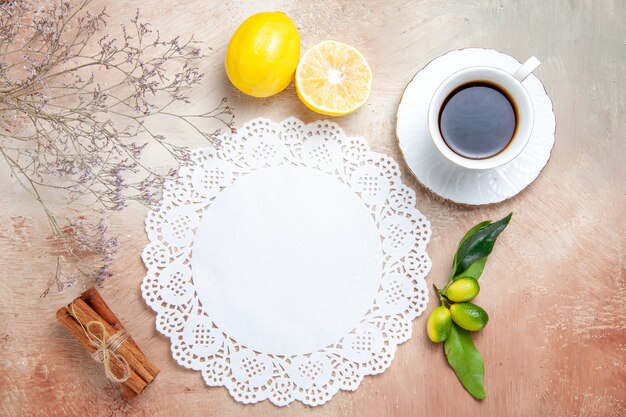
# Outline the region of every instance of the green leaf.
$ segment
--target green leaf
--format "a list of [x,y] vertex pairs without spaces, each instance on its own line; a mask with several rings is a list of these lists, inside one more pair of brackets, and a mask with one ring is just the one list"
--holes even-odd
[[457,280],[464,277],[470,277],[478,280],[482,273],[484,269],[486,262],[488,258],[487,257],[483,257],[474,262],[467,270],[459,272],[453,277],[453,281]]
[[464,236],[461,240],[459,244],[459,247],[471,236],[479,230],[491,224],[491,221],[487,220],[480,223],[471,228]]
[[460,246],[455,256],[455,262],[453,266],[453,276],[456,275],[456,271],[465,271],[475,262],[481,258],[487,257],[492,251],[496,240],[499,235],[507,226],[512,216],[512,212],[504,218],[479,229],[478,229],[465,240]]
[[480,400],[485,399],[484,380],[484,364],[480,352],[476,349],[472,340],[470,332],[461,328],[453,322],[450,334],[444,343],[444,351],[448,361],[460,381],[465,388],[471,395]]
[[[458,247],[459,249],[463,243],[471,236],[479,230],[491,224],[491,221],[483,221],[470,229],[464,236],[461,240]],[[456,272],[457,260],[458,248],[453,260],[453,268],[450,277],[452,278],[460,276]]]

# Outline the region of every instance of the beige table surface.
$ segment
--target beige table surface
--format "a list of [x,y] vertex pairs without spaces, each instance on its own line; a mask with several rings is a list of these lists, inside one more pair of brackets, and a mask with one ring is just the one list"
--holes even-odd
[[[323,39],[337,39],[358,47],[368,59],[375,75],[370,101],[354,115],[336,119],[350,135],[365,135],[373,149],[398,159],[406,182],[417,192],[417,206],[431,221],[433,236],[427,249],[434,263],[428,282],[444,283],[457,241],[470,226],[484,219],[498,218],[512,210],[515,218],[499,241],[481,281],[480,303],[490,312],[491,322],[475,340],[485,359],[487,400],[475,402],[463,389],[447,365],[441,347],[430,344],[424,332],[425,317],[415,320],[411,340],[400,346],[392,366],[380,376],[367,377],[355,393],[340,392],[326,405],[313,409],[296,402],[284,410],[267,403],[247,406],[236,403],[223,388],[207,388],[199,373],[179,367],[170,356],[169,341],[154,330],[155,315],[141,300],[139,286],[145,271],[139,255],[147,240],[143,228],[145,208],[133,207],[111,217],[113,231],[121,236],[122,248],[115,263],[114,275],[100,291],[145,351],[163,370],[149,390],[131,403],[121,401],[115,387],[106,382],[99,368],[53,318],[56,309],[80,293],[81,287],[39,298],[56,268],[45,218],[31,199],[0,167],[0,414],[4,416],[287,416],[626,416],[626,324],[624,268],[626,153],[626,4],[625,0],[495,1],[295,1],[271,2],[138,1],[106,1],[111,22],[128,20],[137,6],[165,34],[195,35],[213,49],[201,68],[209,75],[203,86],[192,94],[200,109],[227,95],[236,110],[237,125],[258,115],[280,120],[292,115],[311,122],[319,117],[302,107],[292,87],[272,99],[258,100],[239,95],[226,80],[221,64],[226,45],[237,24],[254,11],[281,9],[290,15],[300,30],[303,49]],[[557,141],[550,162],[538,180],[518,196],[502,204],[481,208],[460,207],[432,196],[412,178],[403,162],[394,133],[395,113],[405,84],[428,62],[446,51],[467,47],[494,48],[522,60],[534,54],[544,62],[536,72],[552,98],[557,119]],[[197,139],[180,138],[193,147],[202,143]],[[172,128],[164,124],[163,131],[171,134]],[[159,166],[160,155],[150,161]]]

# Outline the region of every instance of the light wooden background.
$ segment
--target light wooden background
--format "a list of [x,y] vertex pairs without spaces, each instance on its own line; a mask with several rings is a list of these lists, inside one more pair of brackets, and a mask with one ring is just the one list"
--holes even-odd
[[[441,347],[430,344],[424,332],[425,318],[414,321],[414,337],[399,348],[391,368],[382,375],[366,378],[355,393],[341,392],[324,407],[308,408],[296,403],[282,410],[266,402],[248,407],[234,402],[224,389],[204,386],[200,373],[183,369],[171,359],[168,340],[155,332],[153,312],[142,302],[139,286],[145,270],[139,256],[146,241],[143,225],[145,209],[134,207],[112,216],[113,231],[121,236],[122,248],[114,268],[115,273],[101,291],[148,355],[163,369],[153,386],[132,403],[125,403],[95,364],[54,319],[55,310],[81,292],[77,287],[61,295],[39,296],[55,270],[46,221],[33,201],[0,167],[0,414],[6,416],[373,416],[626,416],[626,341],[624,263],[626,155],[626,4],[625,0],[361,1],[208,2],[204,1],[102,1],[114,23],[129,20],[136,7],[165,34],[194,35],[212,49],[202,68],[208,75],[203,87],[193,93],[197,109],[209,106],[227,95],[236,109],[237,124],[260,115],[279,120],[293,115],[309,122],[318,118],[298,103],[293,86],[273,99],[257,100],[241,96],[226,82],[222,60],[227,42],[237,25],[255,11],[280,9],[289,14],[300,30],[303,49],[323,39],[336,39],[356,46],[368,59],[374,72],[374,88],[369,102],[354,115],[336,119],[350,135],[365,135],[374,150],[394,156],[402,166],[404,180],[417,192],[419,209],[429,218],[434,234],[428,249],[434,263],[428,282],[444,283],[458,239],[474,223],[515,211],[512,223],[500,239],[481,281],[482,289],[478,301],[491,315],[490,325],[474,339],[485,357],[487,400],[477,403],[465,392],[446,363]],[[401,159],[394,132],[395,113],[404,86],[420,68],[443,52],[464,47],[496,48],[521,60],[535,54],[544,63],[537,71],[553,101],[557,118],[557,140],[551,160],[538,180],[510,202],[484,208],[460,207],[432,196],[413,180]],[[178,138],[193,147],[202,144],[198,139]],[[166,158],[155,154],[150,161],[167,165]],[[162,131],[171,134],[175,127],[163,124]]]

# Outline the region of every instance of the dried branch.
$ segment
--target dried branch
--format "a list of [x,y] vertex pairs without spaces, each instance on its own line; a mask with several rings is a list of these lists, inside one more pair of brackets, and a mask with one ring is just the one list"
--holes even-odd
[[[150,207],[159,200],[163,182],[172,172],[160,173],[142,159],[143,150],[150,144],[158,145],[179,165],[189,160],[188,148],[171,143],[167,137],[148,127],[151,119],[164,118],[187,125],[198,135],[214,145],[218,145],[222,131],[200,127],[208,121],[216,121],[229,131],[233,131],[234,115],[225,98],[212,110],[199,114],[186,114],[177,110],[192,102],[186,94],[205,78],[195,65],[203,56],[194,37],[184,40],[180,38],[162,39],[158,30],[140,20],[139,10],[127,26],[121,24],[119,38],[108,33],[106,9],[95,13],[89,10],[90,0],[85,0],[75,5],[65,0],[44,6],[37,1],[0,3],[0,154],[17,180],[34,195],[48,217],[54,237],[60,241],[65,249],[58,261],[73,264],[82,275],[100,282],[107,277],[117,246],[117,239],[106,237],[106,210],[121,210],[133,200]],[[67,204],[94,207],[100,219],[91,223],[83,219],[65,219],[65,226],[60,225],[44,196],[44,190],[51,190]],[[54,282],[60,290],[76,280],[76,276],[63,274],[60,262]],[[96,255],[98,268],[84,266],[85,253]]]

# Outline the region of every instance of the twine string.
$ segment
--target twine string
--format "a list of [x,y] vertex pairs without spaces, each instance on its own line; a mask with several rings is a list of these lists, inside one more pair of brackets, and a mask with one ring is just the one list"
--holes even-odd
[[[121,383],[126,381],[130,378],[131,372],[130,366],[125,358],[117,352],[117,351],[129,337],[128,333],[124,330],[120,330],[109,337],[105,327],[100,321],[91,321],[86,324],[81,323],[77,318],[74,309],[74,305],[72,302],[71,307],[71,314],[79,324],[87,336],[90,342],[96,349],[91,355],[94,360],[102,364],[104,368],[106,377],[111,381]],[[116,375],[112,368],[112,361],[118,361],[123,372],[121,376]],[[98,327],[100,331],[98,333],[91,330],[92,326]]]

